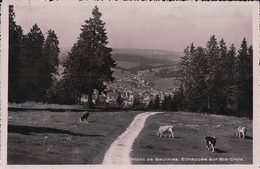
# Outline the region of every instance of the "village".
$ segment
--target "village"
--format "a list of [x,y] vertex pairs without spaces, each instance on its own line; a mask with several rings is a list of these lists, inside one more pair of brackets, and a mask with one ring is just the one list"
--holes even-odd
[[137,74],[134,74],[130,76],[121,78],[116,80],[113,82],[108,84],[107,87],[107,93],[100,96],[98,96],[98,92],[94,92],[93,102],[95,103],[98,97],[99,102],[105,103],[109,105],[116,105],[117,103],[116,101],[119,95],[123,98],[124,102],[123,101],[123,106],[126,107],[133,105],[134,99],[138,99],[141,103],[147,105],[151,99],[152,100],[153,100],[157,94],[162,101],[165,95],[173,95],[173,94],[175,90],[174,89],[168,90],[159,90],[154,88],[153,86],[153,82],[149,81],[150,80],[145,79],[146,74],[152,70],[141,70],[143,71],[138,71]]

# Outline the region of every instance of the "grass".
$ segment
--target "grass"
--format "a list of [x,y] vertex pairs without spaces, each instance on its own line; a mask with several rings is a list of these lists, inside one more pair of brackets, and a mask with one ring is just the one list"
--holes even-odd
[[[170,112],[149,117],[147,120],[144,128],[134,143],[131,155],[133,164],[252,164],[253,149],[252,140],[252,121],[248,119],[229,116],[205,115],[201,114],[177,112]],[[161,138],[156,136],[156,132],[159,126],[165,124],[173,124],[176,130],[175,134],[176,138]],[[215,136],[217,140],[216,147],[216,152],[207,151],[204,139],[205,136]],[[248,137],[245,139],[235,137],[235,130],[239,125],[248,127]],[[208,160],[206,161],[192,161],[201,159]],[[198,158],[196,159],[190,159],[192,158]],[[165,161],[158,161],[163,160]]]
[[159,78],[153,81],[154,85],[154,88],[157,90],[171,90],[179,88],[180,84],[179,80],[176,80],[175,76],[174,78]]
[[117,79],[125,78],[131,76],[133,75],[128,71],[117,69],[115,68],[111,70],[115,71],[113,72],[113,76],[116,80]]
[[138,112],[93,112],[89,117],[89,123],[78,123],[79,119],[82,113],[78,112],[60,112],[38,111],[20,111],[18,112],[10,111],[8,117],[8,164],[100,164],[102,161],[105,153],[111,144],[127,127]]
[[140,65],[140,63],[138,62],[124,61],[116,61],[117,66],[124,67],[122,68],[129,69],[135,67],[139,67]]
[[10,108],[24,108],[41,109],[82,109],[83,107],[83,105],[66,105],[54,104],[50,104],[39,102],[28,101],[24,103],[9,103],[8,106]]

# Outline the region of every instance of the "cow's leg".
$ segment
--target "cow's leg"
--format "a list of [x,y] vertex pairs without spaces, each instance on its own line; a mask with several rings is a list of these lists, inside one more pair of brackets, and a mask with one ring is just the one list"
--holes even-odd
[[207,144],[206,149],[209,150],[209,144],[210,143],[206,142],[206,146]]
[[215,152],[215,149],[213,144],[211,144],[212,150],[212,152]]

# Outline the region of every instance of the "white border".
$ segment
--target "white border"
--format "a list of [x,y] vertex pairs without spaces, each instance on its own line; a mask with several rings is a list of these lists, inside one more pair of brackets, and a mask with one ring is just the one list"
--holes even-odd
[[259,112],[260,102],[259,100],[260,96],[260,86],[259,79],[260,81],[259,73],[260,69],[259,64],[260,58],[259,54],[260,50],[259,51],[260,45],[260,37],[259,39],[260,33],[260,29],[259,25],[260,23],[259,8],[260,8],[259,4],[260,3],[256,4],[253,10],[253,44],[252,42],[253,48],[253,57],[254,55],[253,62],[253,111],[253,159],[253,164],[257,166],[260,166],[260,158],[256,158],[260,156],[260,133],[258,132],[260,129],[260,125],[258,125],[260,121],[260,116]]
[[260,168],[260,125],[258,125],[260,122],[260,116],[258,113],[260,105],[259,74],[259,58],[259,49],[260,43],[259,39],[260,35],[259,30],[259,2],[148,2],[138,2],[139,3],[175,3],[178,5],[191,5],[203,3],[252,3],[253,8],[252,13],[253,11],[253,46],[254,50],[253,67],[254,67],[253,74],[254,79],[253,84],[254,85],[253,90],[254,91],[253,100],[254,109],[253,118],[253,165],[231,165],[233,164],[225,165],[119,165],[52,165],[7,165],[7,129],[8,113],[7,109],[8,105],[7,97],[8,85],[8,18],[8,4],[21,5],[70,5],[68,6],[76,5],[87,5],[93,3],[97,4],[99,3],[108,4],[115,3],[115,5],[124,3],[122,4],[132,5],[137,2],[128,2],[116,1],[111,0],[111,2],[106,1],[102,2],[91,1],[81,0],[83,1],[71,0],[63,0],[50,2],[42,0],[29,0],[25,1],[21,0],[18,0],[13,2],[7,1],[2,2],[1,17],[2,20],[1,25],[1,31],[2,35],[1,42],[1,77],[0,75],[1,81],[1,163],[2,163],[0,168],[9,169],[46,169],[44,168],[52,169],[56,169],[61,168],[65,169],[78,168],[107,168],[111,169],[120,168],[148,168],[146,169],[165,168],[169,169],[172,168],[184,168],[188,169],[201,168],[209,169],[214,168],[221,168],[225,167],[237,169],[254,168]]
[[8,13],[7,8],[8,10],[8,5],[6,5],[6,1],[4,1],[1,6],[1,55],[1,73],[1,100],[1,165],[3,169],[6,164],[7,158],[6,152],[7,146],[7,118],[7,98],[8,92],[7,94],[8,88],[8,47],[7,49],[8,43],[8,20],[3,18],[8,18]]

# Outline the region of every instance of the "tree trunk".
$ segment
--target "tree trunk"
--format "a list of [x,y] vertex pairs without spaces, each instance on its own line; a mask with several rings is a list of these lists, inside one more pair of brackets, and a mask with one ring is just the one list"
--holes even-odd
[[88,96],[88,100],[87,104],[88,108],[94,108],[94,104],[92,98],[92,93],[89,93]]

